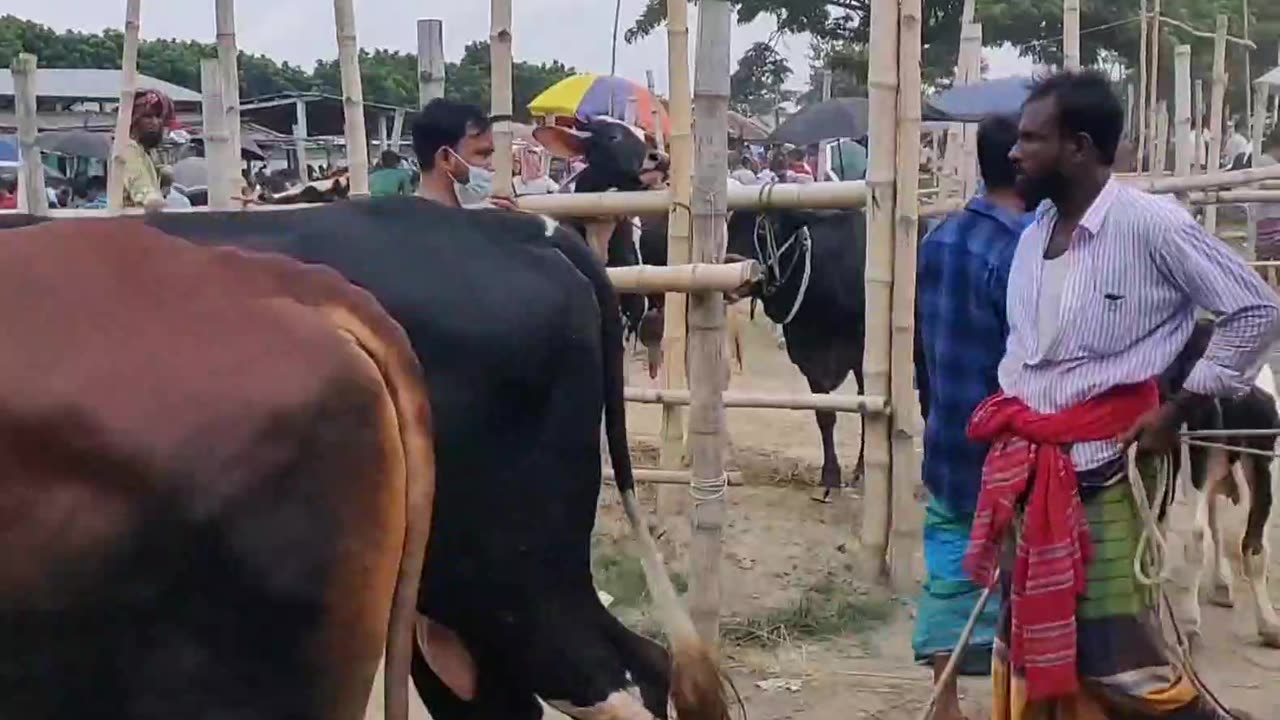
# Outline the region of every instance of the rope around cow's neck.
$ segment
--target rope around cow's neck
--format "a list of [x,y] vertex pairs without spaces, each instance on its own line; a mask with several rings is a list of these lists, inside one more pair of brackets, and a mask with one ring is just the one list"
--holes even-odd
[[[766,214],[762,212],[757,218],[753,236],[753,243],[756,255],[765,264],[766,272],[764,295],[770,296],[789,279],[797,264],[803,259],[804,264],[800,287],[791,307],[780,324],[787,325],[794,319],[805,299],[812,272],[812,238],[807,225],[803,226],[794,232],[781,247],[777,246],[773,225]],[[784,274],[781,268],[781,258],[796,243],[800,256],[793,257]],[[762,227],[766,248],[761,248],[760,244]]]

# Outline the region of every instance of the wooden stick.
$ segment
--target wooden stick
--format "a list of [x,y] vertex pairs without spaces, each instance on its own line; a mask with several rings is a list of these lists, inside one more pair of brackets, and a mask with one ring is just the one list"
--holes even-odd
[[978,600],[965,625],[942,673],[935,684],[929,700],[925,707],[918,716],[918,720],[930,720],[942,691],[952,680],[964,651],[967,647],[978,618],[987,604],[995,586],[994,582],[984,589]]
[[20,52],[11,62],[18,130],[18,138],[21,161],[18,177],[18,208],[34,216],[48,216],[50,208],[46,195],[44,172],[40,149],[35,142],[38,134],[36,77],[38,62],[36,55]]
[[1063,0],[1063,34],[1064,68],[1069,71],[1077,71],[1081,68],[1080,45],[1080,7],[1079,0]]
[[899,10],[897,155],[891,341],[891,402],[893,409],[891,505],[889,555],[890,585],[896,592],[907,593],[915,587],[914,551],[921,541],[918,503],[915,494],[920,481],[920,460],[915,450],[922,426],[915,384],[915,304],[921,111],[921,0],[900,0]]
[[227,118],[223,97],[223,82],[225,75],[219,60],[204,58],[200,62],[201,76],[202,106],[208,189],[208,205],[211,210],[228,210],[232,208],[232,177],[227,171],[231,154],[230,134],[226,126]]
[[[1261,203],[1275,203],[1280,202],[1280,191],[1275,190],[1243,189],[1245,190],[1192,192],[1185,197],[1184,202],[1190,205],[1215,205]],[[1220,236],[1227,234],[1220,232]]]
[[[721,588],[720,567],[722,536],[727,506],[724,489],[713,486],[724,474],[725,432],[723,394],[729,373],[724,358],[726,310],[722,293],[696,293],[689,296],[688,319],[690,410],[688,428],[694,490],[702,483],[701,496],[694,498],[690,555],[690,615],[702,639],[713,646],[718,642]],[[721,262],[726,244],[728,137],[731,13],[728,0],[700,0],[694,94],[696,164],[691,207],[694,230],[693,260],[705,263]]]
[[419,106],[424,106],[432,100],[444,96],[446,79],[445,74],[445,60],[443,46],[443,21],[438,19],[418,19],[417,24],[417,37],[419,84]]
[[[645,468],[633,468],[633,475],[636,482],[664,485],[675,485],[687,488],[692,477],[691,473],[686,471]],[[726,475],[730,488],[745,485],[741,472],[728,472]],[[612,468],[602,468],[602,481],[613,483],[615,479]]]
[[624,267],[608,268],[609,277],[618,292],[650,294],[657,292],[729,292],[742,289],[762,277],[763,270],[759,263],[754,260],[727,264],[698,263],[678,266],[653,266],[641,265]]
[[1150,26],[1151,37],[1149,54],[1150,64],[1150,70],[1148,74],[1149,86],[1149,97],[1147,109],[1150,114],[1146,120],[1151,134],[1152,143],[1150,147],[1149,168],[1152,172],[1163,172],[1163,167],[1157,168],[1157,161],[1156,149],[1159,138],[1157,133],[1158,111],[1157,105],[1159,78],[1158,69],[1159,65],[1160,47],[1161,0],[1154,0],[1153,11]]
[[1211,173],[1203,175],[1184,177],[1165,177],[1156,179],[1144,178],[1126,178],[1122,180],[1144,191],[1157,194],[1168,194],[1248,185],[1266,180],[1280,179],[1280,165]]
[[140,28],[140,0],[127,0],[121,69],[121,86],[115,133],[113,140],[111,169],[108,174],[108,209],[116,215],[124,208],[124,180],[126,165],[125,150],[131,139],[132,113],[137,84],[137,57]]
[[1194,111],[1193,124],[1195,147],[1194,160],[1195,172],[1204,172],[1208,169],[1205,157],[1204,118],[1205,111],[1204,90],[1204,84],[1202,79],[1196,79],[1193,83],[1193,101]]
[[[670,146],[671,196],[675,203],[669,203],[668,264],[673,266],[692,262],[690,209],[691,205],[693,162],[692,114],[692,95],[689,72],[688,4],[686,0],[667,0],[668,34],[668,58],[671,130]],[[663,346],[661,374],[663,388],[674,390],[687,388],[687,299],[685,295],[668,293],[665,298]],[[661,430],[662,441],[660,465],[668,470],[683,466],[685,437],[685,411],[680,407],[664,406]],[[688,492],[660,492],[657,501],[660,516],[674,516],[684,511],[689,499]]]
[[1192,136],[1191,111],[1191,47],[1187,45],[1178,45],[1174,52],[1175,90],[1175,175],[1189,177],[1194,159],[1194,140]]
[[491,0],[490,50],[491,54],[491,113],[494,118],[493,133],[495,150],[494,157],[494,194],[503,197],[514,197],[513,180],[512,130],[511,121],[513,99],[512,72],[512,0]]
[[355,20],[352,0],[334,0],[335,21],[343,95],[346,147],[351,197],[369,196],[369,170],[368,147]]
[[230,187],[238,194],[243,181],[241,174],[242,160],[242,148],[237,40],[236,39],[235,0],[216,0],[216,37],[219,69],[221,73],[221,95],[224,106],[225,126],[228,133],[231,151],[226,159],[227,165],[223,170],[228,176]]
[[[1216,28],[1214,48],[1209,124],[1210,130],[1205,165],[1207,174],[1212,174],[1219,170],[1222,140],[1223,108],[1227,81],[1225,68],[1226,48],[1227,16],[1220,13],[1216,19]],[[1216,232],[1217,222],[1217,211],[1215,206],[1206,207],[1203,218],[1204,226],[1210,233]]]
[[657,98],[654,74],[653,70],[646,70],[646,75],[647,87],[653,100],[652,118],[654,129],[655,144],[658,151],[662,153],[666,152],[665,132],[661,118],[660,105]]
[[[822,410],[869,415],[888,413],[888,398],[876,396],[834,394],[776,394],[737,392],[724,392],[723,397],[725,408],[778,409],[801,410],[807,411]],[[692,400],[689,391],[628,387],[625,391],[625,399],[629,402],[675,406],[688,406]]]
[[[865,273],[866,315],[863,393],[886,397],[890,391],[891,349],[891,317],[893,285],[897,139],[898,51],[898,2],[894,0],[873,0],[871,12],[871,43],[869,63],[869,157],[867,183],[871,197],[867,210],[868,236]],[[888,417],[872,416],[864,420],[865,452],[864,473],[864,514],[861,528],[863,577],[880,578],[884,575],[891,508],[890,422]]]
[[[790,208],[819,209],[850,209],[866,206],[867,186],[864,180],[805,184],[781,184],[761,186],[733,186],[728,191],[728,209],[735,210],[785,209]],[[560,217],[592,217],[618,215],[638,215],[664,212],[670,208],[678,190],[673,184],[678,176],[672,171],[673,186],[671,190],[624,192],[527,195],[516,199],[520,209]]]
[[1140,0],[1140,39],[1138,69],[1139,73],[1138,112],[1138,141],[1136,151],[1136,172],[1143,172],[1146,156],[1147,134],[1148,130],[1147,117],[1148,63],[1147,55],[1149,39],[1148,24],[1149,26],[1148,0]]

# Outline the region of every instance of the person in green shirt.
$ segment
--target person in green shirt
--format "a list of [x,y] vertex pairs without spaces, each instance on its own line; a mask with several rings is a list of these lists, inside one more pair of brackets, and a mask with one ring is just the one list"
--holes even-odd
[[414,194],[412,174],[408,169],[402,167],[402,160],[399,154],[392,150],[384,150],[381,155],[379,166],[370,174],[370,192],[373,197],[393,195],[410,195]]

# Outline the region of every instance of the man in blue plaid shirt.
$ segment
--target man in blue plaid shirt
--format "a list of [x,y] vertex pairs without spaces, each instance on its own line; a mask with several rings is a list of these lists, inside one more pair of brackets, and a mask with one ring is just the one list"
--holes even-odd
[[[982,400],[998,391],[997,368],[1004,354],[1007,335],[1006,292],[1010,267],[1019,238],[1032,219],[1014,188],[1015,170],[1008,156],[1017,139],[1017,119],[993,116],[982,123],[978,131],[978,158],[985,191],[926,235],[919,250],[917,286],[917,346],[915,355],[918,391],[925,420],[923,480],[931,495],[926,511],[924,542],[927,577],[918,609],[913,648],[917,662],[932,665],[937,681],[981,592],[960,566],[968,543],[987,447],[967,440],[966,429],[972,412]],[[991,601],[980,618],[959,669],[962,674],[988,675],[1000,604]],[[935,720],[963,720],[954,678],[940,697]]]

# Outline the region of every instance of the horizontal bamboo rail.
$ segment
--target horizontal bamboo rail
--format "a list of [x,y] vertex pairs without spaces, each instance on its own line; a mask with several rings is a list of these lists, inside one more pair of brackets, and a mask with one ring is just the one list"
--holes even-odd
[[[769,394],[734,392],[724,392],[724,407],[729,408],[784,409],[799,410],[828,410],[838,412],[865,414],[884,414],[888,412],[888,403],[886,398],[878,396],[827,394]],[[630,402],[679,406],[690,405],[690,392],[686,390],[670,390],[629,387],[624,389],[624,398]]]
[[1159,194],[1167,194],[1208,190],[1225,187],[1236,187],[1271,180],[1280,180],[1280,165],[1180,177],[1141,178],[1130,177],[1123,180],[1144,192]]
[[[782,184],[759,186],[731,186],[728,191],[728,210],[761,209],[843,209],[864,207],[866,200],[866,187],[863,181],[848,181],[805,184]],[[633,192],[575,193],[528,195],[517,198],[517,204],[522,210],[560,217],[588,217],[620,215],[662,214],[669,209],[672,196],[668,189]]]
[[1260,203],[1280,203],[1280,190],[1243,189],[1245,190],[1235,190],[1219,191],[1213,190],[1188,193],[1187,203],[1198,205],[1221,204]]
[[[679,485],[688,486],[691,479],[690,471],[680,470],[666,470],[647,468],[636,468],[632,471],[636,481],[642,483],[664,485]],[[740,486],[744,484],[741,474],[737,472],[727,472],[729,486]],[[614,483],[615,477],[612,468],[602,468],[603,481]]]
[[764,273],[759,262],[751,261],[722,264],[699,263],[675,266],[653,266],[645,265],[607,268],[608,275],[616,290],[625,293],[689,292],[702,291],[729,292],[743,288],[760,279]]

